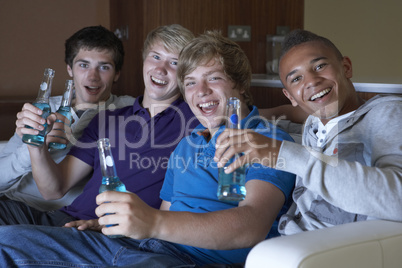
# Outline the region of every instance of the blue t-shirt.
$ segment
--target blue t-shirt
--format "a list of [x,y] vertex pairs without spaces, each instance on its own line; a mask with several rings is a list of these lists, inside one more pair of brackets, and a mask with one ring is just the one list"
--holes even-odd
[[[203,135],[197,134],[206,129],[200,124],[189,136],[185,137],[179,144],[170,157],[169,164],[160,196],[163,200],[171,202],[170,211],[185,211],[197,213],[203,213],[233,208],[239,204],[234,203],[222,202],[217,198],[218,180],[218,171],[217,164],[213,159],[215,152],[216,139],[225,127],[222,125],[215,135],[208,141]],[[246,170],[246,182],[255,179],[266,181],[278,187],[284,194],[287,201],[280,212],[267,237],[267,238],[279,235],[277,228],[278,221],[281,215],[287,211],[290,198],[290,194],[294,186],[295,176],[292,174],[266,167],[259,164],[252,164]],[[244,262],[251,248],[232,250],[212,250],[175,244],[177,247],[191,255],[196,262],[200,265],[211,263],[240,263]],[[259,116],[257,108],[254,106],[249,115],[241,121],[241,128],[253,129],[258,132],[268,137],[274,138],[278,140],[288,140],[292,141],[292,139],[287,133],[264,120]]]
[[136,194],[145,202],[152,207],[159,209],[161,202],[159,195],[163,182],[170,154],[183,137],[189,135],[195,126],[199,124],[187,104],[181,99],[174,101],[167,109],[151,118],[148,111],[141,106],[142,96],[131,106],[115,110],[108,110],[102,111],[92,120],[75,146],[70,150],[69,154],[83,161],[93,167],[93,174],[84,188],[83,193],[74,200],[72,204],[61,209],[70,215],[79,219],[89,219],[98,218],[95,214],[96,203],[95,199],[98,194],[102,179],[97,142],[99,138],[109,138],[118,176],[126,186],[127,190]]

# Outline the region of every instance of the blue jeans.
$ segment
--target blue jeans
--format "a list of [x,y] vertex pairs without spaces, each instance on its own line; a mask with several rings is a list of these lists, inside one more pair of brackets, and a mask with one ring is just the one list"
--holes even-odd
[[87,268],[112,267],[196,267],[190,257],[176,249],[173,244],[165,241],[154,239],[137,240],[128,238],[113,239],[95,231],[80,231],[74,228],[53,227],[45,226],[23,225],[16,225],[14,226],[0,226],[0,267],[83,267]]
[[38,210],[29,206],[22,202],[11,200],[0,200],[0,225],[6,225],[29,224],[37,225],[58,226],[62,226],[66,223],[77,219],[59,210],[44,212]]

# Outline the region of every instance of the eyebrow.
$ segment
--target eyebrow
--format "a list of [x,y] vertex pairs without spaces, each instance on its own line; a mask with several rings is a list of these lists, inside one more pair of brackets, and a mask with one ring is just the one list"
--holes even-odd
[[[202,73],[202,77],[206,77],[214,73],[215,73],[219,72],[224,74],[224,72],[218,69],[214,69],[210,71],[203,74]],[[195,79],[195,77],[189,76],[185,76],[184,80],[188,80]]]
[[[104,61],[100,61],[96,63],[99,65],[106,65],[104,64],[114,65],[114,63],[112,62]],[[75,63],[90,63],[90,61],[83,59],[79,59],[74,62]]]
[[[161,53],[158,52],[154,50],[150,50],[148,54],[153,53],[158,54],[156,55],[161,56]],[[170,59],[174,60],[178,60],[178,57],[171,57]]]
[[[310,64],[313,64],[323,59],[327,59],[329,58],[323,56],[321,57],[315,58],[310,61]],[[286,75],[286,81],[290,75],[291,76],[297,72],[298,70],[299,69],[294,69],[296,70],[293,70]]]

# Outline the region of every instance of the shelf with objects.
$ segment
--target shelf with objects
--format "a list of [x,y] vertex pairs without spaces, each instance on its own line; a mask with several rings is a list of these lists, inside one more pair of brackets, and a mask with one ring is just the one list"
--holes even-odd
[[[397,84],[375,83],[363,83],[357,82],[359,83],[353,83],[357,92],[379,93],[383,93],[402,94],[402,84]],[[279,88],[283,88],[282,82],[280,80],[278,75],[264,74],[253,74],[252,77],[251,86],[256,87]]]

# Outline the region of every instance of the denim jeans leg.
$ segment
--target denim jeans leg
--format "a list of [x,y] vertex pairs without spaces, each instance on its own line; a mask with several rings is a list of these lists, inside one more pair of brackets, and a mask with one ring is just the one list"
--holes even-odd
[[0,225],[6,225],[29,224],[37,225],[58,226],[63,226],[65,223],[76,220],[75,218],[63,212],[58,210],[54,211],[44,212],[31,207],[22,202],[11,200],[2,200],[0,203]]
[[196,267],[193,264],[178,258],[173,255],[143,251],[140,248],[141,241],[128,238],[114,239],[107,237],[100,233],[92,231],[79,231],[74,228],[51,227],[47,226],[21,225],[13,226],[0,226],[0,267],[83,267],[88,268],[113,267]]

